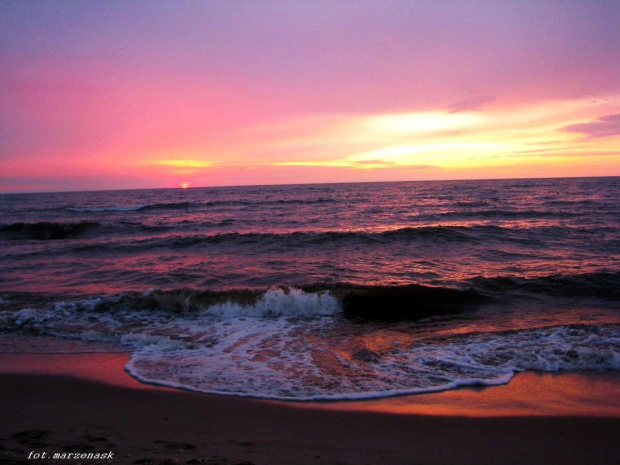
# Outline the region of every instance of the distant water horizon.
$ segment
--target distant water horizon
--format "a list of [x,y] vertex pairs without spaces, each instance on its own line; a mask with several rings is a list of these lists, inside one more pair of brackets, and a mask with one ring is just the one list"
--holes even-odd
[[45,194],[49,193],[60,194],[65,193],[69,194],[93,192],[111,192],[116,191],[120,192],[129,191],[156,190],[170,190],[203,189],[269,187],[297,186],[328,185],[353,184],[415,183],[436,182],[450,182],[491,181],[545,180],[578,179],[595,179],[618,178],[620,175],[600,175],[598,176],[590,176],[530,177],[488,178],[467,178],[445,179],[378,180],[376,181],[354,181],[332,182],[297,183],[237,184],[215,185],[191,185],[191,182],[187,187],[183,187],[180,181],[177,186],[143,187],[109,188],[86,190],[41,190],[19,191],[0,191],[0,195],[14,195]]
[[133,353],[126,371],[141,381],[203,392],[288,400],[364,399],[445,390],[468,384],[504,384],[520,371],[620,370],[620,177],[614,177],[432,181],[407,181],[145,189],[40,193],[13,193],[0,196],[0,333],[32,337],[27,347],[5,343],[0,351],[46,351],[43,339],[51,337],[67,342],[65,350],[101,351],[101,345]]

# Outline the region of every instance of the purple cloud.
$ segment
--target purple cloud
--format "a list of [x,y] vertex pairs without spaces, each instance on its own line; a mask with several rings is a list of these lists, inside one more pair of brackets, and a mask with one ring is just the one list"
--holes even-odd
[[484,105],[493,101],[497,98],[495,95],[480,95],[454,102],[449,105],[449,113],[455,113],[465,111],[474,111],[480,109]]
[[620,135],[620,113],[603,116],[594,121],[585,123],[572,124],[563,127],[562,130],[568,132],[574,132],[584,134],[589,139],[609,137]]

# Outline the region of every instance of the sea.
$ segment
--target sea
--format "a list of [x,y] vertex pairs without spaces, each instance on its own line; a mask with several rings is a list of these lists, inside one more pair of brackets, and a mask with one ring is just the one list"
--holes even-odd
[[22,194],[0,194],[0,353],[52,353],[130,352],[126,372],[142,382],[208,393],[296,401],[368,399],[447,390],[468,385],[507,384],[518,372],[620,371],[620,177],[601,178],[535,179],[292,185]]

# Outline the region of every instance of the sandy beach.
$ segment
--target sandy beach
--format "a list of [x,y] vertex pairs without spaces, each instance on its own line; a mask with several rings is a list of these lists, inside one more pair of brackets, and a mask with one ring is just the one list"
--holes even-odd
[[[160,463],[256,464],[534,464],[539,463],[588,464],[612,464],[620,454],[620,407],[614,392],[618,375],[555,375],[521,374],[506,386],[483,389],[463,389],[441,393],[394,399],[372,403],[296,404],[200,394],[139,384],[122,370],[128,354],[1,354],[0,361],[2,395],[0,399],[0,463],[35,463],[34,454],[82,454],[113,453],[113,459],[87,459],[51,460],[55,463],[110,463],[137,464]],[[571,399],[569,392],[591,398],[589,403],[580,398]]]

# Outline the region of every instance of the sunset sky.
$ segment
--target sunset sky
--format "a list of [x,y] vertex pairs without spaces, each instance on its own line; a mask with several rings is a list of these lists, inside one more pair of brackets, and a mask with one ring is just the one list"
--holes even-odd
[[0,2],[0,192],[367,181],[620,175],[620,1],[508,1],[362,1],[295,0],[289,1],[5,1]]

